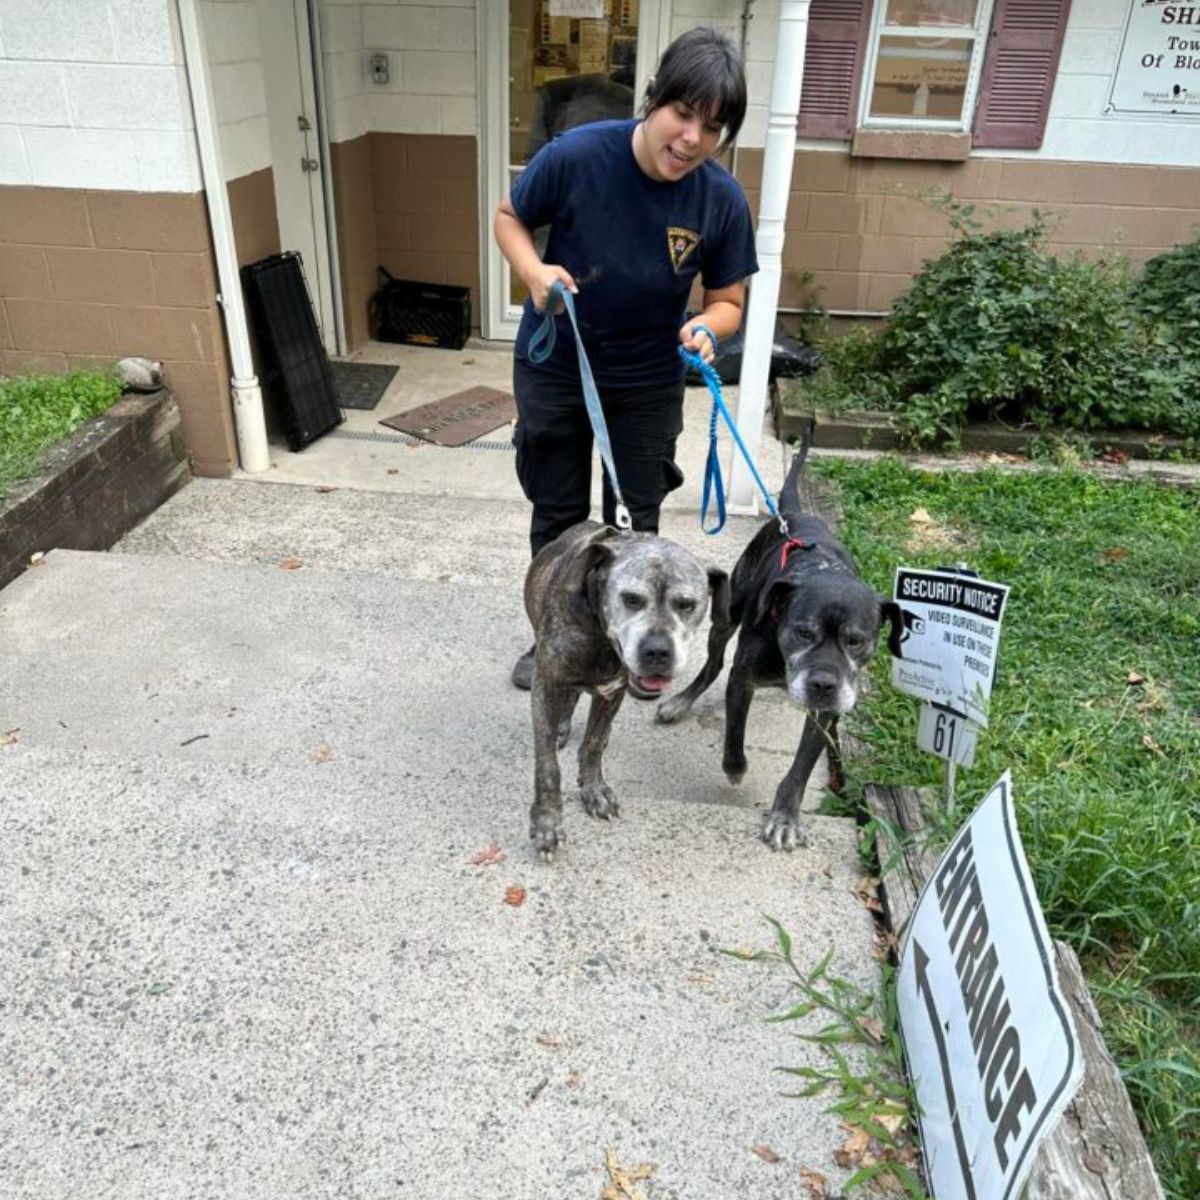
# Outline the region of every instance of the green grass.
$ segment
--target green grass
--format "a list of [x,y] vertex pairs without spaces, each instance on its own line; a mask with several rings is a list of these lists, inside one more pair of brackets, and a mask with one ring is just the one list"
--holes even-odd
[[[1078,950],[1163,1182],[1172,1200],[1200,1197],[1200,742],[1200,493],[1137,483],[1105,483],[1080,471],[932,476],[887,458],[865,466],[826,461],[812,468],[836,481],[845,515],[843,532],[867,579],[890,595],[896,564],[936,567],[961,558],[986,578],[1010,584],[988,731],[981,733],[975,768],[959,774],[960,813],[977,802],[1005,768],[1011,768],[1024,842],[1049,927]],[[891,690],[885,653],[873,665],[877,686],[858,716],[870,758],[850,765],[853,781],[939,785],[943,764],[914,747],[918,701]],[[915,537],[909,515],[922,506],[951,540],[940,546]]]
[[121,386],[112,376],[82,371],[62,376],[34,375],[0,378],[0,499],[19,482],[35,473],[47,449],[87,420],[110,407],[120,395]]

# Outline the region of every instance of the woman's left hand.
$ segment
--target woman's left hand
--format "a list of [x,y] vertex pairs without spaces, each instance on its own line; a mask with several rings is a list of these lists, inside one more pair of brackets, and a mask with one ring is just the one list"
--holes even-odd
[[684,348],[693,353],[699,354],[703,361],[707,363],[712,362],[715,354],[715,347],[711,336],[703,323],[696,318],[684,324],[679,333],[680,340]]

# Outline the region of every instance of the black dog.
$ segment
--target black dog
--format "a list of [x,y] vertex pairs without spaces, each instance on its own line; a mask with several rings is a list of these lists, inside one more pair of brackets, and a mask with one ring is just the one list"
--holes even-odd
[[679,720],[721,672],[727,643],[740,626],[739,641],[727,685],[723,769],[732,783],[740,783],[748,767],[743,746],[747,718],[755,687],[785,687],[793,701],[809,711],[794,762],[777,789],[772,808],[764,817],[761,837],[775,850],[806,844],[798,814],[805,786],[822,750],[828,748],[832,779],[841,780],[836,733],[839,715],[849,712],[857,701],[859,674],[875,652],[883,618],[890,622],[889,648],[897,654],[902,630],[901,614],[895,602],[883,599],[859,577],[853,561],[822,520],[801,510],[797,484],[807,452],[806,445],[795,456],[779,498],[779,509],[789,531],[786,536],[773,518],[764,524],[740,558],[732,574],[730,621],[710,629],[707,662],[687,689],[659,704],[657,719],[669,723]]

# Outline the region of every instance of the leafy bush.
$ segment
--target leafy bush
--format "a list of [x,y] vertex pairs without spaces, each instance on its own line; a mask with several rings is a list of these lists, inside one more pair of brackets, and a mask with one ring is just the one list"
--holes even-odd
[[1025,228],[982,233],[969,205],[958,206],[945,199],[940,202],[960,235],[941,257],[925,265],[877,337],[861,333],[826,346],[826,367],[805,391],[812,403],[828,408],[878,408],[896,413],[913,444],[956,443],[963,425],[972,420],[998,420],[1023,426],[1076,428],[1135,427],[1192,436],[1200,435],[1200,356],[1200,301],[1200,244],[1180,248],[1150,264],[1145,283],[1137,283],[1124,260],[1058,260],[1046,250],[1047,225],[1039,212]]
[[80,371],[63,376],[33,375],[0,378],[0,498],[14,485],[34,472],[45,450],[90,418],[108,409],[121,394],[121,384],[116,378],[106,374]]

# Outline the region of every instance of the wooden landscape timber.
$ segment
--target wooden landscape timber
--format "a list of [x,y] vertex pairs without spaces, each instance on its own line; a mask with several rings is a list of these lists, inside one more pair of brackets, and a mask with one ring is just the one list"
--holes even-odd
[[0,589],[28,567],[32,555],[56,549],[106,550],[190,479],[190,465],[181,430],[179,409],[170,393],[164,390],[150,394],[126,394],[106,412],[90,420],[48,453],[43,468],[0,502]]

